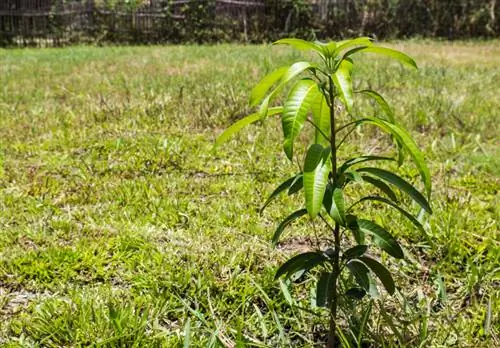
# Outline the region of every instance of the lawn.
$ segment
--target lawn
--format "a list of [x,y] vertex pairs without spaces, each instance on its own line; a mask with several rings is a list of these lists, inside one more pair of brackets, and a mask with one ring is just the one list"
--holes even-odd
[[[290,49],[265,46],[203,46],[128,47],[0,50],[0,346],[164,346],[235,346],[238,341],[251,346],[311,346],[325,338],[325,316],[314,304],[313,280],[294,287],[273,280],[275,269],[292,253],[309,248],[311,229],[305,218],[287,230],[283,243],[272,249],[270,238],[280,220],[301,205],[301,197],[282,197],[261,215],[258,210],[269,193],[295,169],[281,152],[281,126],[275,118],[247,129],[220,148],[213,150],[214,139],[224,128],[247,113],[249,90],[267,71],[298,58]],[[356,74],[368,74],[369,78],[358,85],[379,90],[394,108],[397,119],[411,131],[427,158],[433,178],[432,215],[426,222],[426,237],[390,210],[373,204],[366,212],[382,214],[378,222],[389,227],[405,248],[406,260],[388,262],[395,273],[399,291],[376,302],[364,338],[375,346],[427,346],[490,347],[499,345],[500,271],[499,206],[500,42],[455,42],[409,41],[390,44],[413,56],[421,69],[416,72],[370,55]],[[343,159],[353,152],[390,154],[390,141],[375,129],[366,129],[351,135],[352,144],[340,155]],[[412,165],[401,167],[404,177],[418,185],[418,172]],[[354,115],[380,112],[366,101],[355,108]],[[343,328],[348,336],[347,321],[358,318],[361,308],[352,315],[344,314]]]

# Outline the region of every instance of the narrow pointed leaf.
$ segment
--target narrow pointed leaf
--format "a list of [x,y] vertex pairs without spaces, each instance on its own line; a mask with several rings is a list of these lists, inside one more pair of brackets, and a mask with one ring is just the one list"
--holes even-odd
[[363,177],[356,171],[352,170],[348,170],[344,172],[344,176],[350,181],[361,183],[363,182]]
[[299,173],[294,176],[288,179],[277,187],[271,194],[266,201],[260,210],[261,214],[264,210],[278,195],[286,190],[290,189],[295,182],[300,178],[302,178],[302,173]]
[[288,67],[274,89],[264,98],[259,109],[259,114],[263,120],[268,114],[268,110],[269,104],[278,93],[282,91],[286,84],[299,75],[305,71],[309,69],[313,69],[317,67],[317,65],[313,63],[305,61],[301,61],[295,63]]
[[348,260],[360,257],[361,256],[367,251],[368,247],[367,245],[357,245],[355,246],[350,248],[343,253],[342,257],[344,260]]
[[282,67],[275,70],[270,73],[263,78],[252,90],[250,98],[250,106],[254,106],[258,104],[266,95],[270,88],[282,78],[285,73],[289,68],[287,65],[286,67]]
[[391,123],[395,123],[394,113],[393,112],[391,108],[384,98],[378,93],[372,90],[363,90],[355,92],[356,93],[362,94],[370,97],[378,104],[381,109],[386,115],[388,119]]
[[272,239],[272,243],[273,247],[277,244],[285,228],[295,220],[307,214],[307,210],[305,209],[301,209],[291,214],[282,221],[276,230],[274,234]]
[[353,92],[352,81],[351,76],[353,63],[349,60],[343,60],[337,69],[333,75],[332,73],[332,79],[343,103],[347,111],[351,112],[353,104]]
[[337,43],[334,55],[337,55],[341,53],[341,52],[354,47],[359,46],[367,47],[372,45],[373,43],[371,38],[367,37],[361,37],[357,38],[348,40],[344,40]]
[[381,249],[385,251],[390,255],[396,258],[400,259],[404,258],[404,253],[400,246],[394,237],[387,231],[379,225],[371,221],[362,219],[358,219],[357,222],[360,229],[363,233],[372,235],[374,237],[374,241]]
[[326,307],[330,303],[331,297],[333,293],[333,287],[334,277],[332,273],[328,272],[322,272],[319,279],[317,284],[316,295],[316,305],[319,307]]
[[284,275],[288,277],[299,271],[306,271],[326,261],[326,257],[321,253],[315,252],[307,252],[300,254],[293,257],[284,263],[277,271],[275,275],[275,280]]
[[390,273],[387,268],[377,261],[369,257],[362,256],[358,259],[363,262],[381,281],[388,293],[392,295],[395,291],[395,284],[393,279]]
[[374,53],[384,55],[395,59],[413,68],[417,69],[417,65],[416,63],[412,58],[405,54],[399,51],[383,47],[370,46],[372,47],[367,47],[360,50],[358,52],[370,53]]
[[303,187],[303,175],[301,172],[301,175],[297,177],[296,178],[295,180],[289,188],[288,190],[288,194],[289,196],[294,194],[301,190]]
[[367,173],[371,175],[375,176],[388,182],[394,185],[407,194],[416,202],[426,211],[430,214],[432,214],[432,210],[429,204],[423,195],[414,187],[406,181],[397,175],[385,170],[378,168],[367,167],[365,168],[359,168],[357,172]]
[[324,148],[318,144],[314,144],[310,146],[306,155],[304,166],[304,175],[303,180],[305,195],[306,207],[311,218],[315,218],[321,209],[327,183],[330,165],[329,156],[330,152],[329,148]]
[[345,292],[345,296],[351,297],[352,298],[358,300],[362,299],[366,294],[366,292],[364,289],[360,288],[350,288]]
[[349,270],[356,280],[356,281],[361,287],[367,291],[369,291],[370,287],[369,277],[369,270],[364,263],[356,259],[355,259],[348,261],[347,266]]
[[359,226],[357,217],[353,215],[347,215],[346,217],[347,227],[352,233],[356,241],[359,245],[363,245],[365,240],[365,236],[363,230],[362,232]]
[[312,50],[317,52],[321,54],[323,53],[323,50],[321,46],[314,42],[312,42],[300,39],[294,38],[286,38],[274,42],[273,45],[277,45],[281,44],[284,45],[289,45],[296,49],[301,50],[307,51],[308,50]]
[[319,130],[315,129],[315,143],[320,144],[324,146],[329,145],[330,139],[329,140],[331,130],[330,123],[330,110],[325,97],[321,92],[317,89],[315,98],[312,104],[312,111],[313,121],[316,126]]
[[367,175],[362,175],[363,181],[367,182],[381,190],[384,193],[392,200],[397,202],[398,200],[396,195],[392,189],[384,182],[380,180]]
[[[219,146],[221,144],[225,142],[233,135],[238,132],[246,126],[253,123],[259,121],[260,117],[259,113],[253,113],[240,120],[236,122],[225,130],[216,140],[215,146]],[[267,113],[269,116],[279,114],[283,112],[283,107],[274,107],[269,109]]]
[[369,197],[365,197],[354,204],[357,204],[366,201],[375,201],[383,203],[388,205],[396,209],[424,234],[426,235],[425,229],[424,228],[420,222],[411,214],[399,206],[394,202],[390,200],[383,197],[375,196],[371,196]]
[[430,172],[425,161],[424,156],[408,132],[402,128],[396,125],[378,118],[373,118],[365,118],[364,121],[375,125],[382,129],[393,136],[400,146],[409,153],[419,171],[428,196],[431,194],[431,189]]
[[356,164],[365,162],[370,161],[382,161],[380,160],[387,161],[394,161],[394,159],[390,157],[377,156],[373,156],[369,155],[367,156],[361,156],[357,157],[347,160],[341,165],[339,169],[339,173],[343,173],[345,171],[350,167]]
[[285,139],[284,144],[284,149],[287,156],[291,161],[293,157],[293,146],[295,139],[302,129],[316,92],[318,88],[316,83],[309,79],[303,79],[296,83],[291,90],[284,105],[282,120],[282,125]]
[[325,193],[323,200],[323,204],[326,210],[331,217],[338,223],[342,226],[345,226],[346,222],[345,213],[345,205],[343,193],[342,189],[338,188],[333,188],[331,184],[328,184]]

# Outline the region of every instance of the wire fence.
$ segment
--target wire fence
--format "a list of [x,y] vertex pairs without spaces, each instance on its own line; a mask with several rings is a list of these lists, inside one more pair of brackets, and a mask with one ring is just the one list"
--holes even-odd
[[371,35],[379,37],[407,37],[414,36],[456,38],[479,37],[498,37],[500,29],[499,22],[500,15],[496,0],[280,0],[138,0],[132,1],[84,0],[0,0],[0,46],[58,46],[76,43],[160,43],[240,41],[249,42],[263,42],[287,35],[308,38],[342,37],[360,35]]

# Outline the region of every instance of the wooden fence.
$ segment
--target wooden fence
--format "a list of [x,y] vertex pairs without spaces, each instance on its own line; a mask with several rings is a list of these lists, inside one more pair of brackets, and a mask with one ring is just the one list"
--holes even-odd
[[139,6],[132,7],[127,1],[115,1],[118,5],[104,5],[104,0],[0,0],[0,45],[37,46],[56,46],[74,43],[98,42],[135,43],[243,41],[258,42],[272,40],[287,35],[306,37],[331,37],[363,35],[374,35],[380,37],[435,36],[450,38],[473,37],[497,37],[499,32],[499,7],[494,0],[266,0],[143,0]]

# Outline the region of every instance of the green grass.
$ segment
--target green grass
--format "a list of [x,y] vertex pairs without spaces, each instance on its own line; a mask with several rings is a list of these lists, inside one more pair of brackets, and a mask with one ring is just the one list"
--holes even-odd
[[[257,346],[311,346],[324,338],[325,313],[311,307],[313,282],[289,288],[299,299],[292,307],[273,276],[278,265],[289,254],[309,246],[310,228],[304,220],[287,231],[285,243],[273,250],[269,240],[279,220],[300,205],[300,198],[283,197],[260,216],[257,210],[274,187],[294,169],[281,152],[280,125],[274,120],[249,128],[214,153],[213,140],[228,125],[245,114],[249,89],[269,70],[296,57],[289,50],[259,46],[226,45],[211,47],[190,46],[0,50],[0,346],[183,346],[234,346],[238,341]],[[371,205],[365,214],[380,213],[380,223],[390,227],[405,248],[407,259],[390,264],[398,272],[399,295],[376,303],[366,331],[366,340],[396,346],[430,346],[491,347],[499,344],[500,272],[500,248],[498,228],[498,189],[500,169],[498,145],[500,60],[500,45],[496,42],[475,43],[401,42],[392,44],[415,57],[421,69],[417,73],[393,64],[384,69],[381,60],[362,67],[372,77],[360,84],[382,91],[402,124],[408,127],[427,156],[433,177],[433,215],[427,222],[428,237],[423,236],[393,212]],[[353,152],[388,152],[390,142],[373,129],[355,133],[341,157]],[[418,171],[409,165],[401,168],[406,177],[418,184]],[[359,105],[356,114],[378,112],[368,103]],[[357,321],[361,308],[346,319]],[[342,326],[348,335],[347,320]]]

